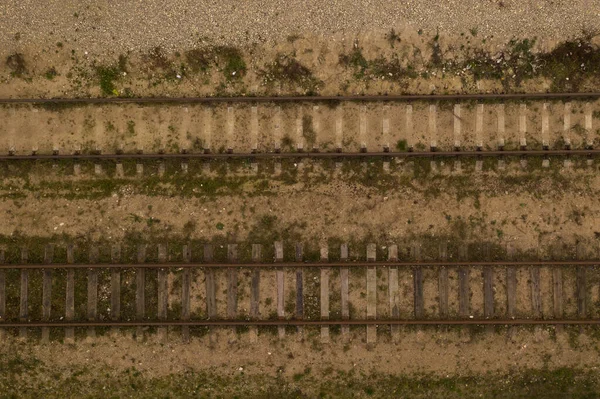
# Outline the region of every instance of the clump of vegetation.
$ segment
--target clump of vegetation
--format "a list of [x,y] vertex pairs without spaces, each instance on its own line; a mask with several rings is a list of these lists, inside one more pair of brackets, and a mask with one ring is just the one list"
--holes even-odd
[[126,55],[121,54],[118,59],[116,65],[99,65],[95,67],[96,74],[98,77],[101,90],[104,95],[116,95],[133,96],[129,88],[125,88],[121,94],[117,89],[115,82],[119,80],[122,76],[126,74],[128,69],[128,59]]
[[185,55],[187,62],[189,66],[193,72],[207,72],[210,68],[210,64],[212,60],[211,50],[206,49],[193,49],[186,52]]
[[15,77],[21,77],[27,73],[26,62],[23,53],[15,53],[8,56],[6,60],[6,64],[11,71],[11,75]]
[[149,64],[150,67],[154,69],[168,70],[172,67],[172,63],[166,55],[161,47],[157,46],[157,47],[153,48],[149,53],[143,56],[144,61]]
[[226,79],[230,80],[235,79],[239,79],[246,75],[247,67],[242,54],[240,50],[237,48],[229,46],[219,46],[214,48],[214,53],[222,69],[222,72]]
[[399,151],[406,151],[408,147],[407,142],[407,140],[401,139],[403,140],[398,140],[396,144],[396,150]]
[[600,49],[591,43],[591,37],[563,42],[551,51],[547,53],[543,53],[538,56],[539,60],[540,70],[542,75],[552,80],[553,90],[570,91],[577,91],[582,84],[588,79],[597,79],[598,73],[600,73]]
[[339,64],[346,68],[352,68],[354,72],[354,77],[357,79],[362,79],[365,75],[366,70],[369,66],[368,62],[362,53],[362,48],[358,46],[358,43],[355,43],[352,51],[347,54],[340,54],[339,59]]
[[53,80],[58,74],[57,69],[56,71],[55,67],[51,67],[45,72],[44,77],[49,80]]
[[392,28],[385,36],[385,38],[388,42],[391,48],[394,48],[394,45],[401,42],[401,39],[399,34],[395,32],[396,31]]
[[347,68],[352,68],[355,79],[384,79],[397,82],[403,81],[406,78],[415,78],[417,75],[413,67],[409,65],[405,67],[397,56],[390,59],[380,56],[372,60],[367,60],[362,53],[362,50],[356,43],[353,49],[349,54],[341,54],[339,58],[339,64]]
[[290,34],[292,35],[288,35],[286,39],[288,43],[292,43],[292,44],[296,41],[302,38],[303,37],[297,34]]
[[118,60],[118,66],[119,70],[123,72],[127,72],[128,70],[128,58],[126,55],[122,54],[120,54]]
[[301,63],[296,58],[286,55],[278,55],[274,62],[266,65],[264,69],[260,70],[258,74],[268,84],[272,84],[276,82],[286,84],[291,87],[298,87],[309,93],[315,93],[323,85],[322,81],[315,77],[310,69]]
[[404,67],[401,63],[399,59],[395,57],[389,60],[382,56],[371,61],[369,65],[369,70],[372,76],[376,78],[383,78],[387,80],[399,82],[404,80],[406,78],[415,78],[417,75],[414,69],[411,65]]
[[194,49],[185,53],[186,61],[193,72],[201,72],[205,73],[209,71],[213,65],[220,69],[227,80],[234,80],[242,78],[246,74],[247,68],[242,52],[237,48],[230,46],[218,46],[214,47],[208,47],[200,49]]
[[117,67],[109,66],[96,66],[96,72],[99,78],[100,86],[101,90],[104,95],[119,95],[115,85],[115,81],[121,76]]
[[431,48],[432,53],[430,59],[430,65],[433,67],[441,67],[443,64],[443,53],[442,53],[439,41],[439,33],[436,33],[436,36],[430,41],[429,45]]
[[537,40],[533,39],[513,39],[509,41],[505,50],[493,55],[483,49],[466,50],[467,54],[464,61],[450,60],[442,60],[441,66],[447,70],[470,75],[476,80],[483,79],[490,79],[501,80],[506,91],[513,86],[519,87],[526,80],[538,77],[543,77],[551,80],[553,91],[578,91],[584,83],[591,81],[595,82],[600,71],[600,49],[591,43],[591,35],[586,37],[564,42],[560,44],[550,52],[536,53],[532,50]]

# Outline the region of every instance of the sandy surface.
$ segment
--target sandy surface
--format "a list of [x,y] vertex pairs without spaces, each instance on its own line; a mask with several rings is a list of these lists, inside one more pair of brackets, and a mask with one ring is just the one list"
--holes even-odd
[[[400,30],[408,26],[430,32],[452,33],[457,34],[476,27],[481,34],[507,38],[514,36],[550,38],[559,40],[580,34],[584,30],[592,31],[600,28],[600,3],[583,0],[568,1],[518,0],[455,0],[439,2],[434,0],[395,2],[368,0],[353,1],[341,0],[325,2],[314,0],[292,3],[280,0],[258,1],[204,1],[178,0],[166,2],[158,0],[146,1],[50,1],[46,2],[6,0],[0,4],[0,40],[14,50],[62,41],[73,42],[78,50],[94,53],[115,53],[148,49],[160,45],[170,50],[193,47],[205,38],[221,43],[239,45],[267,41],[283,41],[290,34],[309,34],[327,36],[340,32],[350,38],[360,33],[389,31],[392,27]],[[13,40],[18,33],[20,41]]]

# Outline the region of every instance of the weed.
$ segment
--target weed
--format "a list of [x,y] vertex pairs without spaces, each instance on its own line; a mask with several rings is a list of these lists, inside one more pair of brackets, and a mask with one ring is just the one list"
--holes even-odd
[[126,55],[120,54],[118,60],[118,67],[121,72],[127,72],[128,70],[127,66],[128,64],[128,58]]
[[129,120],[127,123],[127,132],[130,137],[135,136],[135,123],[133,120]]
[[292,35],[288,35],[286,39],[288,43],[294,44],[293,43],[296,41],[302,38],[303,37],[297,34],[290,34]]
[[53,80],[58,74],[56,69],[54,68],[56,67],[51,67],[45,72],[44,77],[49,80]]
[[212,59],[212,55],[210,50],[204,49],[194,49],[188,51],[185,53],[186,59],[193,72],[207,72],[210,68],[210,64]]
[[429,45],[431,48],[432,53],[430,59],[430,67],[438,68],[442,66],[444,62],[443,61],[443,56],[439,42],[439,33],[436,33],[436,36],[430,41]]
[[571,41],[567,41],[560,44],[548,53],[544,53],[539,56],[539,62],[541,65],[540,72],[544,76],[552,80],[553,90],[565,91],[572,90],[576,92],[586,79],[595,77],[600,71],[600,49],[593,45],[588,38],[584,38]]
[[398,82],[403,80],[406,78],[416,78],[416,73],[411,66],[404,68],[398,58],[393,57],[390,61],[382,56],[369,62],[369,72],[375,77]]
[[367,69],[369,65],[362,53],[362,48],[358,46],[358,43],[355,43],[353,50],[347,54],[340,54],[339,59],[339,64],[347,68],[352,68],[354,71],[354,78],[360,79],[364,77]]
[[99,66],[96,68],[96,72],[99,78],[100,86],[101,90],[104,95],[119,95],[115,85],[115,81],[120,77],[119,71],[116,67],[104,66]]
[[21,77],[28,72],[27,71],[25,59],[23,53],[15,53],[8,56],[6,60],[6,64],[11,71],[11,75],[15,77]]
[[266,65],[264,69],[260,70],[257,74],[268,84],[278,82],[293,86],[299,87],[306,92],[312,93],[318,90],[324,83],[316,78],[310,69],[291,56],[279,54],[272,63]]
[[228,46],[219,46],[213,49],[215,55],[218,57],[222,66],[222,72],[226,80],[239,79],[246,75],[247,67],[242,54],[240,50],[234,47]]
[[396,150],[399,151],[406,151],[407,149],[407,140],[401,139],[403,140],[398,140],[398,142],[396,144]]
[[164,52],[161,47],[158,46],[153,48],[150,52],[143,57],[146,62],[150,64],[153,69],[170,70],[172,68],[172,64]]
[[412,66],[403,67],[401,60],[395,56],[390,60],[380,56],[370,61],[365,58],[362,53],[362,49],[356,43],[353,49],[349,54],[340,54],[338,63],[346,68],[351,68],[355,79],[363,79],[367,78],[372,79],[384,79],[394,81],[401,81],[408,77],[413,78],[417,76]]
[[399,34],[395,32],[396,31],[392,28],[385,36],[385,38],[388,42],[391,48],[394,48],[394,45],[401,42],[401,39]]

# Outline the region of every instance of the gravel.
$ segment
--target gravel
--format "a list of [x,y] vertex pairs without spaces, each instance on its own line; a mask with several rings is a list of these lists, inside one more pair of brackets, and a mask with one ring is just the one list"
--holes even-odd
[[26,49],[37,50],[62,42],[77,46],[82,50],[99,53],[114,54],[126,51],[144,51],[159,45],[168,50],[180,50],[194,47],[203,40],[221,44],[242,45],[258,42],[273,42],[284,40],[289,34],[314,34],[326,37],[334,33],[354,35],[410,27],[428,32],[459,34],[476,27],[481,35],[493,35],[498,38],[523,37],[535,37],[551,40],[560,40],[579,35],[584,29],[589,31],[600,30],[600,2],[585,0],[559,1],[543,0],[406,0],[402,1],[360,0],[308,0],[300,1],[278,0],[225,0],[213,1],[181,0],[94,1],[90,0],[3,0],[0,4],[0,42],[6,45],[0,53]]

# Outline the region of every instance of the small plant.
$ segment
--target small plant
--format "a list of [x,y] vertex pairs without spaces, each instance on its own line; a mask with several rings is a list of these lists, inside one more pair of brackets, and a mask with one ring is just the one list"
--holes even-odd
[[135,123],[133,120],[129,120],[127,123],[127,132],[129,136],[134,136],[135,134]]
[[126,55],[120,54],[118,60],[118,67],[121,72],[127,72],[128,70],[127,66],[128,62],[128,58]]
[[22,53],[15,53],[8,56],[6,60],[6,64],[11,71],[11,75],[17,77],[21,77],[28,72],[27,71],[25,59]]
[[290,43],[292,44],[299,39],[303,38],[300,35],[296,34],[290,34],[292,35],[288,35],[286,39],[288,43]]
[[439,35],[437,32],[436,35],[431,41],[429,44],[431,48],[432,54],[431,53],[430,63],[432,67],[438,68],[442,67],[443,63],[443,56],[439,42]]
[[224,64],[222,68],[223,74],[227,80],[239,79],[246,74],[247,67],[240,50],[234,47],[228,46],[219,46],[214,49],[214,53],[219,59],[221,64]]
[[106,95],[117,95],[119,94],[116,88],[114,81],[118,79],[120,76],[119,70],[114,67],[104,66],[100,66],[96,68],[96,72],[99,78],[100,86],[102,93]]
[[223,230],[224,228],[224,224],[220,222],[219,221],[216,225],[216,228],[219,230]]
[[365,58],[362,53],[362,47],[361,49],[356,42],[353,49],[349,54],[340,54],[339,59],[339,64],[345,67],[354,69],[354,74],[355,78],[359,79],[364,77],[366,71],[369,65],[368,61]]
[[194,49],[186,52],[185,56],[189,66],[193,72],[207,72],[210,68],[212,58],[211,51],[206,49]]
[[407,140],[401,139],[403,140],[398,140],[398,142],[396,144],[396,150],[399,151],[406,151],[407,149]]
[[274,61],[258,72],[258,75],[262,77],[264,81],[268,84],[275,82],[285,83],[291,86],[297,86],[308,92],[313,92],[319,89],[323,82],[316,78],[313,74],[311,70],[292,57],[287,55],[278,55]]
[[140,216],[133,213],[130,213],[128,217],[130,220],[136,223],[142,222],[143,218]]
[[56,67],[51,67],[45,72],[44,77],[49,80],[53,80],[58,74],[55,68]]
[[160,223],[160,219],[154,218],[155,217],[150,217],[146,219],[146,223],[149,228],[155,224],[156,224]]
[[389,44],[391,48],[394,48],[394,46],[396,43],[400,43],[401,41],[400,35],[396,33],[394,29],[392,28],[385,36],[385,37]]
[[281,141],[281,142],[282,147],[289,149],[291,149],[293,145],[293,141],[291,137],[290,136],[286,134],[287,135],[284,135]]
[[160,69],[165,70],[170,69],[172,65],[168,58],[165,54],[161,47],[157,46],[158,47],[153,48],[149,53],[144,56],[145,61],[151,65],[155,69]]

